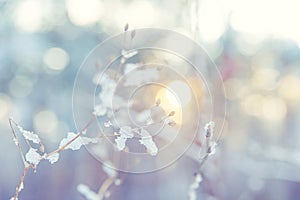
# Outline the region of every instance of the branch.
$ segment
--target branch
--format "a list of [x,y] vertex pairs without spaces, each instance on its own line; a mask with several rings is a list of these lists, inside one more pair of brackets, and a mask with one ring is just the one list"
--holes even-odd
[[14,119],[10,118],[9,117],[9,122],[10,126],[14,139],[15,142],[17,146],[23,162],[25,168],[28,164],[25,159],[22,149],[17,136],[13,127],[12,124],[13,122],[16,126],[18,124],[12,120]]
[[[36,165],[30,164],[26,161],[22,148],[20,144],[16,133],[13,127],[13,124],[18,127],[21,127],[11,118],[10,117],[9,122],[12,134],[14,138],[14,140],[17,146],[22,159],[24,165],[24,169],[19,181],[17,188],[16,186],[16,191],[14,197],[11,199],[16,200],[17,200],[19,195],[19,193],[22,189],[24,180],[26,176],[26,175],[30,168],[35,169],[36,167]],[[66,147],[72,143],[83,134],[94,121],[97,118],[94,116],[77,135],[64,145],[48,154],[45,154],[45,156],[41,156],[39,161],[44,160],[54,154],[59,153],[64,150],[65,150]],[[27,144],[30,149],[31,147],[31,146],[28,140],[25,137],[26,144]],[[45,150],[44,149],[44,147],[41,142],[40,144],[39,142],[41,151]],[[103,138],[106,135],[102,135]],[[101,135],[97,136],[100,137],[100,136]]]
[[72,139],[64,145],[61,147],[55,150],[43,157],[41,157],[41,160],[45,159],[53,155],[53,154],[60,153],[62,151],[73,142],[83,134],[94,121],[97,118],[94,116],[78,134]]

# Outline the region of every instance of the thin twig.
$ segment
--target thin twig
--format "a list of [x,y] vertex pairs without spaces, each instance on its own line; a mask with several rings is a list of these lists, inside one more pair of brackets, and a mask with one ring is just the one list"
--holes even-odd
[[[27,162],[24,156],[24,154],[15,131],[13,127],[13,124],[17,126],[20,126],[11,118],[10,117],[9,122],[10,126],[15,142],[18,147],[24,166],[24,169],[20,179],[17,188],[16,186],[16,190],[13,200],[17,200],[19,195],[20,189],[21,188],[27,173],[28,172],[30,168],[34,169],[37,167],[36,166]],[[41,156],[40,161],[45,159],[56,153],[58,153],[64,150],[69,145],[82,135],[94,121],[97,118],[94,116],[79,133],[72,139],[64,145],[48,154],[45,154],[45,156]],[[27,144],[29,147],[30,148],[31,146],[28,140],[26,139],[25,139]],[[43,146],[41,142],[39,146]]]
[[41,157],[41,160],[49,157],[53,155],[53,154],[60,153],[62,151],[73,142],[83,134],[87,129],[94,121],[96,119],[95,115],[86,125],[76,136],[64,145],[61,147],[53,151],[45,156],[45,158]]
[[12,118],[10,118],[9,121],[10,126],[15,142],[19,150],[19,152],[21,156],[24,166],[25,168],[28,164],[25,159],[22,149],[17,136],[13,127],[12,124],[13,122],[16,126],[18,124],[14,122]]
[[115,176],[113,177],[107,178],[103,183],[100,188],[98,192],[99,198],[101,200],[104,196],[106,191],[108,191],[109,187],[113,184],[116,178]]
[[18,194],[19,196],[20,189],[23,183],[27,173],[30,168],[34,168],[33,167],[31,164],[27,164],[29,165],[25,167],[23,171],[22,175],[19,181],[19,183],[16,189],[16,192],[13,198],[15,200],[19,199],[18,198]]
[[117,68],[114,79],[116,80],[114,81],[118,81],[120,74],[120,72],[123,66],[126,61],[124,63],[120,62]]

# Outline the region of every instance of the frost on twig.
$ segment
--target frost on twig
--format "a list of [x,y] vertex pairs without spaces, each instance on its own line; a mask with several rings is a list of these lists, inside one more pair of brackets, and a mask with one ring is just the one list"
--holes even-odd
[[121,127],[119,133],[120,135],[115,139],[116,145],[119,151],[125,150],[123,149],[125,148],[127,139],[132,138],[133,138],[134,134],[132,132],[132,128],[129,126],[123,126],[125,127]]
[[42,157],[37,151],[37,149],[32,148],[31,147],[25,156],[26,160],[26,161],[36,166],[37,165],[38,165]]
[[199,168],[198,170],[195,174],[194,180],[190,186],[189,189],[188,194],[189,200],[195,200],[197,199],[197,195],[196,191],[199,187],[201,182],[202,182],[202,169],[209,156],[214,155],[216,151],[216,147],[217,145],[216,141],[213,140],[214,129],[215,127],[215,122],[211,121],[207,123],[204,128],[205,134],[205,141],[206,139],[205,146],[206,144],[205,154],[203,158],[202,157],[199,164]]
[[144,122],[145,125],[137,127],[125,126],[121,127],[118,133],[120,135],[115,139],[117,150],[121,151],[125,149],[127,140],[130,139],[134,138],[134,134],[138,135],[140,139],[138,140],[140,144],[144,146],[149,154],[152,156],[156,156],[158,153],[158,148],[150,133],[146,130],[146,128],[151,126],[160,124],[164,129],[165,125],[167,125],[171,127],[176,125],[175,121],[170,118],[175,115],[175,111],[171,111],[168,115],[166,115],[164,110],[160,107],[160,100],[158,99],[155,104],[155,105],[150,108],[140,112],[140,113],[137,117],[137,119],[141,122],[145,121]]
[[[98,142],[97,139],[93,138],[91,138],[79,136],[71,143],[67,146],[66,145],[65,149],[78,150],[80,149],[82,145],[86,145],[90,143],[96,143]],[[78,133],[76,134],[72,132],[69,132],[66,139],[65,137],[60,143],[59,148],[63,147],[65,145],[81,133]]]
[[[52,164],[58,161],[60,152],[66,149],[71,149],[75,150],[79,149],[82,145],[90,143],[96,143],[97,139],[85,137],[80,137],[87,129],[91,125],[95,118],[92,118],[82,130],[79,134],[69,133],[67,137],[62,140],[60,146],[55,150],[49,153],[44,153],[44,146],[41,141],[37,134],[30,131],[25,130],[17,123],[10,117],[9,123],[13,137],[13,141],[17,146],[21,156],[24,165],[24,169],[19,181],[15,194],[11,199],[14,200],[18,200],[19,193],[24,187],[23,183],[27,173],[31,168],[35,170],[38,164],[43,160],[48,160]],[[22,135],[25,140],[29,150],[24,157],[24,152],[22,147],[20,143],[16,132],[13,126],[16,126]],[[35,144],[39,144],[39,149],[34,148],[30,142]]]
[[144,129],[142,129],[140,134],[141,134],[142,137],[141,138],[139,141],[141,144],[145,146],[150,155],[154,156],[157,155],[158,151],[158,149],[156,145],[152,139],[152,137],[149,133],[149,132]]
[[113,108],[112,103],[114,99],[115,104],[119,104],[117,105],[121,107],[125,105],[126,105],[126,103],[123,98],[114,94],[115,90],[117,84],[116,81],[106,74],[99,73],[94,76],[93,80],[94,84],[99,85],[101,89],[101,90],[98,95],[99,99],[99,103],[94,106],[93,116],[94,115],[100,117],[107,115],[112,112]]
[[189,189],[188,194],[189,200],[196,200],[197,198],[196,190],[198,189],[200,184],[202,181],[202,177],[200,173],[196,173],[194,179],[194,180],[190,186]]
[[77,187],[78,192],[82,194],[85,198],[87,200],[101,200],[109,197],[111,193],[109,190],[113,185],[118,186],[121,184],[121,180],[118,178],[117,177],[118,174],[116,170],[113,168],[107,165],[108,163],[107,164],[103,164],[103,168],[102,166],[103,171],[107,174],[107,178],[106,179],[101,185],[97,193],[92,190],[87,186],[83,184],[79,184]]
[[40,143],[40,139],[39,139],[38,135],[37,135],[32,132],[25,130],[20,126],[18,125],[17,127],[22,134],[25,139],[31,141],[36,144],[39,144]]
[[53,164],[58,161],[59,157],[59,153],[55,153],[49,156],[47,156],[47,154],[44,155],[46,160],[47,160],[52,164]]
[[99,198],[98,194],[91,190],[87,185],[81,184],[77,186],[77,188],[78,192],[82,194],[87,200],[99,200]]
[[[119,151],[125,150],[127,138],[128,139],[133,138],[134,136],[133,132],[137,130],[133,129],[129,126],[124,126],[123,128],[122,126],[119,132],[121,134],[115,139],[116,145]],[[153,156],[157,155],[158,151],[158,149],[149,132],[144,129],[141,129],[141,131],[139,134],[141,135],[141,139],[139,140],[140,144],[144,145],[146,148],[148,153]]]
[[206,142],[206,149],[207,147],[206,153],[208,156],[211,155],[215,154],[216,150],[217,143],[213,140],[214,129],[215,127],[215,122],[211,121],[210,122],[206,124],[204,128],[205,132]]

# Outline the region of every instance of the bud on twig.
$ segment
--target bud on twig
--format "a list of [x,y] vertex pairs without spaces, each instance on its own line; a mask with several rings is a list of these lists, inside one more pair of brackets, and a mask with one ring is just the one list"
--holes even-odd
[[161,104],[161,100],[159,99],[157,99],[156,104],[155,102],[156,106],[159,106]]
[[170,117],[175,115],[175,111],[171,111],[173,112],[170,112],[168,116]]
[[131,33],[131,38],[133,39],[134,38],[136,33],[134,29]]
[[124,28],[125,33],[127,31],[129,27],[128,23],[126,23],[126,26],[125,24]]

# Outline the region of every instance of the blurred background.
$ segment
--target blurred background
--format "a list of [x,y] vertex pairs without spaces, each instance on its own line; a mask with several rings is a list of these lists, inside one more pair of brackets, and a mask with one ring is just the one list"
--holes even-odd
[[[123,31],[124,25],[128,22],[130,29],[149,27],[170,29],[186,35],[204,47],[221,72],[227,95],[227,116],[223,130],[223,136],[217,151],[204,168],[204,180],[197,192],[199,199],[236,199],[245,200],[258,199],[291,200],[300,199],[300,16],[300,2],[296,0],[175,0],[109,0],[69,0],[65,1],[53,0],[0,0],[0,158],[1,162],[0,177],[0,199],[8,199],[12,197],[22,171],[22,162],[9,130],[8,117],[13,116],[25,129],[34,130],[41,137],[48,149],[54,149],[68,131],[76,130],[72,115],[72,90],[77,70],[90,50],[108,37]],[[36,174],[30,172],[25,180],[25,189],[20,194],[20,199],[84,199],[76,190],[77,184],[84,183],[96,191],[106,177],[99,163],[84,149],[77,152],[62,152],[59,162],[54,165],[42,162],[39,166]],[[197,168],[197,162],[188,156],[184,156],[173,165],[158,172],[140,175],[128,174],[120,174],[126,178],[121,186],[112,189],[110,199],[187,199],[189,185],[193,180],[193,174]]]

